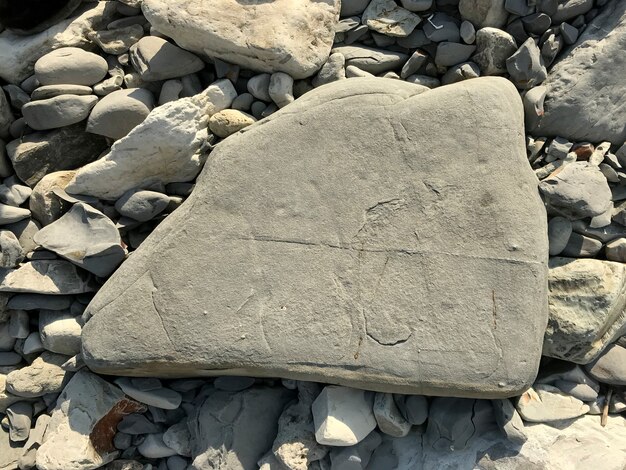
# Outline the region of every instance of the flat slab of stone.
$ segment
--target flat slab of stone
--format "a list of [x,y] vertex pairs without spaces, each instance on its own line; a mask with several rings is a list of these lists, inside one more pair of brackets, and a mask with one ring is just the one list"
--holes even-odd
[[161,224],[106,283],[87,309],[82,345],[87,365],[96,372],[164,377],[226,375],[279,377],[333,383],[378,391],[417,394],[498,398],[518,394],[532,384],[536,375],[547,318],[547,220],[525,152],[522,103],[515,88],[505,79],[488,77],[431,90],[414,84],[379,78],[356,78],[321,86],[269,117],[224,140],[212,153],[191,197]]
[[297,79],[313,75],[327,61],[333,41],[335,26],[339,16],[340,0],[283,0],[261,1],[217,0],[147,0],[142,3],[142,12],[155,29],[173,39],[180,47],[206,57],[217,58],[255,70],[265,72],[284,72]]
[[536,136],[560,136],[573,141],[583,141],[598,142],[607,140],[616,145],[622,145],[626,139],[626,108],[623,103],[626,92],[624,77],[626,73],[626,63],[623,59],[623,54],[626,49],[626,2],[609,2],[599,15],[591,21],[577,42],[552,68],[547,80],[542,84],[548,88],[544,106],[544,114],[529,125],[530,131]]

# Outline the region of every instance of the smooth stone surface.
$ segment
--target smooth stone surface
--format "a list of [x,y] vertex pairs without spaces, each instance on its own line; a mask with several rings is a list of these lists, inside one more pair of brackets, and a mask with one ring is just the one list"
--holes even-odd
[[142,79],[146,81],[155,81],[176,78],[200,71],[204,68],[204,62],[194,54],[183,49],[161,38],[153,36],[146,36],[130,47],[129,53],[131,63]]
[[143,390],[135,385],[133,383],[130,379],[124,378],[118,378],[115,382],[124,392],[125,394],[138,401],[147,405],[162,409],[172,410],[179,407],[182,399],[181,394],[173,390],[162,387],[150,390]]
[[269,2],[255,2],[228,0],[217,0],[210,2],[199,0],[147,0],[142,3],[142,12],[155,29],[171,38],[182,48],[209,57],[213,57],[254,70],[271,73],[282,71],[297,79],[305,78],[314,74],[327,59],[333,41],[335,24],[339,16],[340,0],[324,0],[312,2],[305,0],[277,0]]
[[344,447],[355,445],[361,441],[378,425],[372,409],[375,395],[370,392],[346,387],[332,386],[325,387],[312,404],[312,411],[315,429],[316,440],[319,444]]
[[72,95],[89,95],[93,93],[93,89],[89,86],[79,85],[58,84],[57,85],[38,86],[31,94],[31,100],[39,100],[52,98],[56,96],[69,94]]
[[0,268],[0,292],[47,294],[57,295],[78,294],[95,291],[97,286],[89,273],[82,271],[67,261],[59,260],[35,260],[24,264],[16,269]]
[[0,204],[0,225],[5,225],[14,223],[26,218],[30,217],[30,211],[24,208],[16,207],[4,204]]
[[99,100],[95,95],[60,95],[49,99],[33,101],[25,105],[22,109],[23,116],[27,123],[32,129],[39,130],[45,130],[58,128],[68,126],[82,121],[88,117],[91,110]]
[[69,194],[85,194],[108,200],[115,200],[131,189],[150,186],[155,183],[183,182],[192,180],[199,172],[206,158],[204,147],[207,137],[207,125],[209,116],[224,109],[228,108],[237,94],[231,82],[225,79],[221,79],[211,85],[200,94],[168,103],[157,108],[125,137],[115,142],[108,154],[98,160],[79,169],[73,179],[65,189]]
[[256,119],[252,116],[244,112],[232,109],[226,109],[212,115],[209,120],[209,128],[212,133],[219,137],[223,138],[227,137],[256,122]]
[[540,50],[536,44],[533,38],[528,38],[506,61],[506,67],[512,81],[519,89],[528,89],[540,84],[547,78],[547,70]]
[[620,336],[626,334],[626,273],[624,264],[591,259],[579,259],[556,257],[550,259],[549,284],[549,320],[544,342],[543,354],[548,356],[582,364],[588,363],[595,359],[605,347]]
[[[93,371],[153,376],[218,375],[267,376],[329,382],[386,392],[500,397],[516,395],[531,384],[536,374],[547,317],[547,219],[536,189],[536,178],[528,166],[522,130],[522,104],[514,87],[503,79],[490,77],[432,90],[395,80],[356,78],[332,83],[311,91],[285,109],[218,144],[190,199],[164,221],[98,293],[88,308],[82,343],[87,364]],[[499,169],[505,157],[509,171],[493,180],[489,169]],[[428,157],[407,157],[417,147],[429,147]],[[480,145],[468,147],[488,121],[489,132],[480,133]],[[240,320],[236,328],[231,327],[233,311]],[[501,228],[496,238],[492,228],[496,220]],[[458,130],[452,138],[446,130],[453,126]],[[351,119],[357,108],[362,119]]]
[[574,162],[567,165],[562,166],[539,184],[539,189],[547,205],[571,219],[577,219],[596,216],[602,214],[608,210],[611,204],[611,192],[606,179],[598,167],[587,162]]
[[476,53],[472,59],[480,68],[482,75],[494,75],[507,73],[506,60],[517,51],[517,46],[514,38],[506,32],[496,28],[487,27],[479,29],[476,33]]
[[605,349],[599,357],[585,367],[589,374],[594,378],[602,383],[621,386],[626,385],[626,348],[615,344],[611,344]]
[[98,158],[101,152],[107,148],[106,141],[103,137],[85,132],[83,123],[47,132],[37,132],[26,135],[20,139],[12,141],[7,145],[7,152],[18,177],[29,186],[34,187],[45,175],[58,171],[75,169],[87,164]]
[[531,422],[548,422],[557,421],[579,417],[589,411],[589,406],[581,401],[562,392],[557,388],[550,385],[542,384],[536,384],[531,388],[523,393],[517,402],[516,409],[524,420]]
[[18,84],[31,75],[33,71],[35,62],[46,53],[62,47],[87,47],[91,42],[88,37],[88,33],[95,29],[100,29],[110,22],[116,12],[115,2],[104,1],[95,3],[90,2],[78,9],[75,15],[35,35],[21,36],[7,30],[0,33],[0,77],[11,83]]
[[169,197],[165,194],[153,191],[144,190],[136,191],[131,190],[126,193],[119,199],[115,202],[115,207],[120,215],[131,218],[138,221],[143,222],[150,220],[167,208],[169,201]]
[[520,416],[512,402],[508,399],[501,399],[497,400],[492,400],[492,404],[496,421],[507,439],[516,444],[523,445],[527,440],[527,436],[524,430],[524,424]]
[[570,237],[567,244],[561,253],[562,256],[567,257],[574,257],[578,258],[587,257],[593,257],[598,254],[602,247],[602,242],[594,238],[589,237],[573,232]]
[[86,130],[91,133],[105,136],[116,140],[125,136],[134,128],[142,122],[143,122],[155,105],[153,94],[148,90],[140,88],[134,89],[127,89],[115,91],[102,98],[92,109],[88,119]]
[[143,456],[147,458],[157,459],[176,455],[176,451],[167,446],[163,441],[163,433],[151,434],[147,435],[141,444],[137,448],[138,452]]
[[426,421],[428,414],[429,404],[426,397],[417,395],[394,395],[395,401],[402,415],[407,421],[413,425],[421,425]]
[[345,58],[346,62],[346,66],[355,66],[362,70],[373,74],[377,74],[398,68],[408,60],[409,56],[405,53],[385,50],[364,46],[350,45],[336,47],[332,49],[332,53],[341,53]]
[[394,400],[394,395],[387,393],[376,393],[373,406],[373,411],[378,427],[383,433],[396,437],[402,437],[408,434],[411,428],[411,423],[406,420],[398,408]]
[[626,63],[621,60],[615,60],[626,48],[626,4],[622,2],[609,2],[597,17],[591,21],[577,41],[563,57],[554,64],[549,77],[544,83],[547,89],[544,113],[529,130],[535,136],[561,136],[574,141],[584,141],[597,142],[607,140],[616,145],[622,145],[626,139],[626,127],[622,124],[626,119],[626,111],[622,105],[622,100],[614,98],[624,94],[623,76],[626,71]]
[[39,314],[39,329],[41,341],[45,349],[52,352],[69,356],[73,356],[81,352],[81,333],[82,327],[80,322],[80,318],[73,315],[69,312],[46,311],[42,310]]
[[80,370],[69,382],[57,400],[42,445],[37,451],[36,462],[37,468],[41,470],[79,470],[96,469],[115,459],[117,453],[112,444],[116,425],[123,415],[139,410],[141,406],[124,396],[123,392],[118,388],[86,370]]
[[405,37],[409,35],[421,21],[420,17],[406,9],[401,7],[393,0],[372,0],[361,16],[361,22],[366,25],[370,29],[379,33],[394,37]]
[[259,467],[255,464],[271,446],[277,431],[277,421],[284,407],[293,397],[293,392],[281,387],[274,388],[254,387],[237,393],[209,390],[202,392],[196,402],[197,406],[191,415],[188,424],[191,435],[192,449],[192,468],[223,470],[246,470]]
[[102,57],[94,53],[75,47],[63,47],[50,52],[42,56],[34,65],[35,77],[41,85],[79,85],[88,86],[93,85],[103,79],[107,73],[108,67],[107,61]]
[[67,356],[60,355],[45,351],[41,355],[32,362],[29,366],[10,372],[6,377],[6,391],[16,396],[28,398],[39,397],[48,394],[60,393],[73,375],[62,369],[61,365],[67,360]]

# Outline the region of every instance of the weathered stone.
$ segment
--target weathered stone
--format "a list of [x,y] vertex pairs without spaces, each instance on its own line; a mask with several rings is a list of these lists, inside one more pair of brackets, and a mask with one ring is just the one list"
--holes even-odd
[[245,470],[257,468],[256,463],[271,446],[276,435],[277,421],[284,407],[293,397],[293,392],[281,387],[274,388],[254,387],[241,392],[233,393],[211,390],[201,393],[197,408],[189,419],[189,427],[192,438],[192,468],[204,469],[212,468],[216,470]]
[[32,74],[35,62],[43,55],[53,50],[63,47],[87,47],[90,43],[88,33],[95,29],[100,29],[110,22],[116,12],[115,2],[103,1],[95,3],[87,3],[82,7],[78,9],[75,15],[35,35],[22,36],[6,30],[0,34],[0,77],[9,82],[18,84]]
[[209,116],[224,109],[228,108],[237,94],[231,82],[225,79],[221,79],[196,96],[182,99],[168,103],[154,110],[141,124],[136,127],[125,137],[115,142],[110,152],[100,159],[79,169],[74,178],[66,187],[66,191],[71,194],[87,194],[104,199],[115,200],[131,189],[149,186],[155,183],[183,182],[191,180],[198,174],[206,158],[205,147],[207,136],[207,125]]
[[17,464],[24,451],[24,443],[20,442],[13,442],[10,438],[9,431],[0,426],[0,470],[13,470],[18,468]]
[[48,394],[60,393],[73,375],[63,370],[60,366],[67,360],[67,356],[60,355],[45,351],[28,366],[11,372],[6,377],[6,391],[16,396],[28,398],[39,397]]
[[409,35],[421,21],[420,17],[404,8],[401,8],[397,3],[392,0],[372,0],[363,13],[361,19],[362,23],[368,26],[368,28],[382,34],[395,37],[405,37]]
[[373,409],[374,415],[379,429],[384,433],[396,437],[402,437],[407,435],[411,428],[411,424],[402,415],[395,402],[393,394],[385,393],[377,393],[374,400]]
[[459,5],[459,10],[463,19],[469,21],[478,29],[486,27],[491,27],[500,28],[505,25],[508,17],[508,13],[504,6],[505,0],[460,0]]
[[486,27],[478,30],[476,34],[476,53],[472,59],[480,68],[482,75],[489,75],[502,74],[507,71],[506,60],[517,50],[517,46],[513,37],[506,32],[496,28]]
[[353,470],[368,468],[368,464],[374,451],[382,442],[381,434],[375,431],[371,431],[361,442],[353,446],[347,447],[332,447],[329,453],[330,461],[332,470]]
[[88,34],[88,37],[97,44],[99,45],[103,52],[110,54],[119,55],[127,52],[130,47],[143,37],[144,33],[144,28],[140,25],[136,24],[125,27],[113,29],[114,30],[94,31]]
[[626,270],[624,264],[591,259],[577,259],[557,257],[550,259],[549,284],[549,320],[545,335],[543,350],[544,355],[582,364],[588,363],[595,359],[604,348],[620,336],[626,334]]
[[[527,163],[522,127],[522,105],[515,88],[504,79],[490,77],[432,90],[395,80],[358,78],[340,81],[313,90],[273,116],[219,143],[192,196],[164,221],[97,294],[85,314],[92,317],[83,330],[83,346],[87,364],[95,371],[154,376],[208,374],[282,377],[329,382],[386,392],[503,397],[523,391],[535,378],[547,316],[547,233],[544,209],[536,191],[536,180]],[[493,179],[488,168],[500,168],[505,157],[508,171]],[[429,148],[428,157],[413,158],[415,147]],[[467,145],[485,125],[477,147]],[[238,314],[237,328],[232,327],[233,308]],[[363,119],[352,119],[356,109]],[[448,139],[451,126],[458,131]]]
[[154,36],[146,36],[133,45],[130,49],[129,53],[131,62],[136,71],[140,74],[141,79],[147,81],[152,81],[165,80],[180,77],[200,71],[204,68],[204,64],[202,60],[195,55],[169,42],[162,38]]
[[121,244],[120,234],[115,225],[109,218],[99,211],[84,203],[78,203],[73,205],[71,209],[59,219],[46,226],[36,234],[34,238],[36,243],[94,274],[101,277],[109,276],[124,259],[126,254]]
[[32,101],[22,108],[23,117],[30,128],[37,130],[43,130],[54,129],[75,124],[86,119],[92,109],[98,101],[97,97],[93,95],[60,95],[49,99]]
[[341,53],[345,58],[346,66],[355,66],[364,71],[374,74],[381,73],[398,68],[408,60],[409,56],[405,53],[373,48],[364,46],[350,45],[348,46],[342,46],[333,48],[331,53]]
[[594,238],[585,236],[574,232],[570,236],[567,244],[560,254],[565,257],[593,257],[598,254],[602,247],[602,242]]
[[106,141],[103,137],[85,132],[83,123],[47,132],[37,132],[26,135],[20,139],[10,142],[7,146],[7,151],[17,175],[22,181],[32,187],[36,185],[44,176],[50,173],[63,170],[72,170],[80,167],[98,158],[101,152],[107,148]]
[[28,209],[2,204],[0,204],[0,225],[5,225],[14,223],[22,220],[31,216],[30,212]]
[[589,406],[581,401],[562,392],[557,388],[550,385],[542,384],[536,384],[531,388],[523,393],[517,402],[516,408],[523,419],[532,422],[548,422],[574,418],[584,415],[589,410]]
[[127,398],[120,389],[86,370],[81,370],[73,377],[64,389],[58,399],[41,446],[38,450],[36,460],[37,468],[43,470],[90,470],[98,468],[111,461],[118,455],[112,443],[117,424],[124,415],[144,409],[141,405]]
[[68,262],[60,260],[35,260],[24,264],[17,269],[0,268],[0,292],[48,294],[56,295],[73,294],[97,291],[97,286],[90,275]]
[[542,83],[547,78],[547,70],[541,52],[538,47],[533,38],[528,38],[513,55],[506,59],[506,68],[510,75],[512,81],[519,89],[529,89]]
[[621,386],[626,385],[626,348],[615,344],[611,344],[602,352],[600,356],[591,363],[586,366],[587,370],[592,377],[603,383]]
[[223,138],[227,137],[256,122],[256,119],[252,116],[244,112],[232,109],[226,109],[212,115],[209,120],[209,128],[212,133],[219,137]]
[[76,47],[63,47],[50,52],[42,56],[34,65],[35,77],[41,85],[57,85],[61,84],[80,85],[88,86],[93,85],[103,79],[107,73],[108,67],[107,61],[103,57]]
[[45,349],[52,352],[69,356],[73,356],[81,352],[81,328],[80,318],[73,315],[69,312],[62,312],[41,310],[39,316],[39,329],[41,341]]
[[89,116],[86,129],[88,132],[109,137],[113,139],[119,139],[125,136],[135,127],[145,120],[145,119],[154,107],[154,97],[150,91],[142,88],[127,89],[115,91],[102,98],[93,108]]
[[504,434],[511,442],[521,445],[527,440],[527,436],[524,430],[524,424],[519,414],[509,399],[492,400],[492,404],[496,421]]
[[232,0],[218,0],[210,2],[199,0],[146,0],[141,4],[144,15],[155,29],[171,38],[184,49],[209,57],[215,57],[243,67],[269,73],[282,71],[297,79],[305,78],[315,73],[327,59],[333,41],[335,24],[339,16],[340,0],[325,0],[313,2],[306,0],[277,0],[269,2],[243,2]]
[[563,57],[554,64],[548,78],[544,83],[547,88],[544,113],[529,130],[535,135],[546,136],[561,136],[574,141],[585,141],[596,142],[607,140],[616,145],[621,145],[626,139],[626,127],[622,124],[626,119],[626,110],[622,105],[622,100],[614,97],[623,96],[624,90],[623,76],[626,72],[626,64],[614,57],[619,57],[626,48],[626,2],[609,2],[598,16],[590,22],[578,40]]

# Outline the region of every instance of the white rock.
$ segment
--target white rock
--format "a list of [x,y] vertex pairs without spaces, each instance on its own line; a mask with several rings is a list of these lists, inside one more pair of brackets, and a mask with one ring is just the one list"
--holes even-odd
[[558,388],[545,384],[536,384],[524,393],[519,399],[516,406],[519,413],[524,420],[532,422],[548,422],[574,418],[586,414],[590,409],[588,405],[577,399],[562,392]]
[[21,220],[30,216],[30,211],[27,209],[0,204],[0,225],[10,224]]
[[327,58],[333,41],[335,25],[339,15],[340,0],[311,1],[307,0],[280,0],[257,2],[230,0],[213,0],[209,2],[202,0],[145,0],[142,5],[143,13],[156,30],[173,39],[182,48],[210,57],[214,57],[255,70],[271,73],[281,71],[289,74],[295,79],[305,78],[315,73]]
[[43,55],[53,50],[63,47],[85,47],[91,43],[87,36],[89,32],[102,28],[109,23],[116,13],[115,2],[104,1],[93,3],[88,3],[77,11],[78,13],[40,33],[23,37],[6,30],[0,34],[0,77],[11,83],[18,84],[31,75],[33,71],[35,62]]
[[35,76],[38,81],[41,85],[51,85],[66,84],[90,86],[100,81],[106,76],[108,68],[107,62],[103,57],[76,47],[64,47],[52,51],[38,59],[34,66]]
[[27,398],[38,397],[48,394],[59,393],[72,376],[62,369],[61,366],[68,357],[51,353],[45,351],[28,366],[11,372],[6,377],[6,391],[14,395]]
[[149,90],[139,88],[114,91],[107,95],[98,102],[91,111],[88,120],[86,130],[89,132],[105,136],[117,140],[127,135],[131,130],[144,121],[154,107],[155,104],[153,95]]
[[23,106],[22,110],[23,116],[28,126],[36,130],[45,130],[58,128],[77,123],[87,118],[91,110],[98,101],[98,97],[94,95],[60,95],[49,99],[32,101]]
[[312,408],[317,443],[336,446],[350,446],[356,444],[366,437],[377,425],[372,409],[373,401],[373,393],[362,390],[339,386],[326,386],[313,403]]
[[109,200],[116,200],[130,189],[148,186],[155,183],[183,182],[192,180],[199,172],[206,158],[203,148],[207,138],[207,125],[209,116],[230,106],[237,94],[230,80],[223,79],[212,84],[200,94],[168,103],[155,109],[146,119],[126,136],[115,143],[107,155],[79,169],[75,176],[65,189],[70,194],[86,194]]
[[80,322],[80,318],[73,315],[69,312],[61,312],[41,310],[39,316],[39,328],[41,340],[44,348],[49,351],[60,354],[71,356],[81,353],[81,336],[82,327]]
[[121,390],[86,370],[82,370],[75,375],[65,388],[59,397],[42,444],[37,453],[36,462],[38,470],[90,470],[98,468],[113,460],[118,452],[97,450],[111,443],[115,433],[115,427],[105,426],[95,431],[97,424],[106,417],[116,423],[115,417],[139,410],[140,406],[126,398]]

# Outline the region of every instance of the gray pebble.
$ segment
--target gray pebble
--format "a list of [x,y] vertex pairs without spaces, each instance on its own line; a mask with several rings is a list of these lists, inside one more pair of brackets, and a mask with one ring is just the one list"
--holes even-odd
[[246,389],[250,387],[255,383],[255,379],[251,377],[225,376],[215,378],[214,385],[215,389],[231,392],[238,392]]
[[167,462],[167,470],[184,470],[188,468],[189,462],[185,459],[178,455],[168,457]]
[[416,49],[409,58],[402,68],[400,75],[401,79],[405,79],[409,76],[414,74],[424,65],[428,58],[426,54]]
[[340,13],[341,17],[356,15],[360,15],[367,7],[371,0],[341,0],[341,9]]
[[120,90],[112,92],[100,100],[93,108],[89,116],[86,128],[87,132],[97,134],[117,140],[125,136],[135,127],[144,121],[154,106],[154,98],[151,92],[145,89],[139,88],[134,89]]
[[82,96],[74,95],[60,95],[49,99],[33,101],[25,105],[22,109],[23,116],[28,126],[36,130],[45,130],[59,128],[80,122],[87,118],[91,110],[98,102],[98,98],[93,95]]
[[131,46],[129,50],[130,60],[134,68],[140,75],[143,80],[148,81],[157,81],[180,77],[200,71],[204,68],[204,62],[197,56],[161,38],[150,36],[142,38],[137,42]]
[[546,66],[550,66],[556,58],[559,53],[563,47],[563,41],[561,37],[556,35],[552,32],[542,45],[541,52],[542,57]]
[[533,14],[526,16],[521,19],[525,29],[528,34],[536,35],[538,36],[542,34],[550,27],[551,23],[551,18],[544,13],[533,13]]
[[294,101],[293,90],[294,79],[289,75],[282,72],[276,72],[271,75],[268,90],[269,95],[276,105],[281,108],[289,104]]
[[11,231],[5,230],[0,230],[0,251],[1,255],[0,262],[0,267],[5,268],[16,268],[24,259],[25,254],[16,236]]
[[346,68],[346,78],[365,77],[373,77],[374,75],[359,68],[353,65],[348,65]]
[[247,83],[247,89],[249,93],[253,95],[256,99],[261,100],[266,102],[270,102],[271,98],[269,94],[269,88],[271,76],[272,75],[265,73],[257,75],[250,78]]
[[40,84],[45,85],[65,84],[84,85],[88,86],[97,83],[105,77],[108,69],[108,65],[105,59],[98,55],[75,47],[66,47],[57,49],[42,56],[34,65],[35,75]]
[[405,53],[363,46],[350,45],[337,47],[332,50],[333,53],[342,53],[346,61],[346,66],[354,65],[363,70],[373,74],[380,74],[398,68],[408,60],[409,56]]
[[400,0],[402,7],[410,11],[414,12],[418,12],[425,11],[431,8],[432,4],[433,4],[433,0]]
[[94,94],[98,96],[106,96],[114,92],[122,89],[121,87],[124,81],[123,76],[115,75],[93,86]]
[[120,378],[114,381],[127,395],[136,400],[151,406],[163,409],[175,409],[179,407],[182,399],[181,395],[177,392],[167,388],[163,388],[147,391],[141,390],[134,386],[129,378]]
[[465,63],[456,65],[457,66],[452,67],[445,73],[441,79],[441,84],[446,85],[451,84],[468,79],[475,78],[480,76],[480,70],[477,64],[470,62]]
[[398,46],[408,49],[413,49],[431,44],[431,40],[427,38],[423,30],[421,29],[415,29],[409,36],[401,38],[397,38],[397,42]]
[[618,238],[606,244],[605,249],[605,253],[607,260],[618,262],[626,263],[626,238]]
[[340,53],[337,52],[330,55],[328,59],[313,80],[313,86],[316,87],[346,78],[345,71],[345,57]]
[[[557,12],[558,8],[559,0],[537,0],[537,10],[548,15],[552,17]],[[525,15],[520,15],[523,16]]]
[[26,92],[16,85],[12,84],[9,84],[2,87],[8,96],[12,107],[18,110],[21,110],[24,104],[28,103],[30,101],[30,97]]
[[396,394],[394,396],[395,402],[402,416],[412,425],[420,425],[427,421],[428,414],[428,401],[424,396],[416,395],[402,395]]
[[443,67],[453,66],[466,61],[473,54],[476,49],[476,46],[452,42],[442,42],[438,44],[435,59],[435,63],[439,66],[445,66]]
[[114,447],[119,450],[124,450],[129,448],[132,444],[132,436],[124,433],[119,432],[114,435],[113,443]]
[[602,244],[599,240],[579,234],[575,232],[572,232],[567,244],[561,253],[562,256],[575,257],[593,257],[598,254],[602,247]]
[[17,207],[23,204],[30,196],[32,192],[31,188],[22,184],[15,175],[5,179],[2,185],[0,185],[0,203],[1,203]]
[[183,88],[181,80],[176,79],[172,79],[164,82],[161,89],[159,97],[158,104],[161,105],[179,99],[181,93]]
[[119,214],[139,221],[144,222],[152,219],[157,215],[165,210],[169,202],[169,198],[164,194],[152,191],[140,190],[131,190],[126,193],[119,199],[115,202],[115,207]]
[[232,109],[243,111],[247,112],[250,111],[251,106],[255,99],[253,95],[249,93],[242,93],[235,98],[231,106]]
[[528,5],[528,0],[505,0],[504,7],[508,12],[518,16],[525,16],[533,13],[534,9],[533,7]]
[[74,85],[60,84],[58,85],[49,85],[37,87],[31,94],[31,100],[42,100],[52,98],[61,95],[89,95],[93,93],[92,87],[81,85]]
[[117,426],[117,430],[122,433],[126,434],[130,436],[162,432],[162,427],[152,422],[143,414],[134,413],[123,417]]
[[29,334],[27,338],[25,339],[23,347],[23,354],[27,355],[39,353],[45,350],[41,341],[39,332],[37,331]]
[[524,428],[524,424],[519,414],[509,399],[491,400],[496,421],[507,439],[516,444],[522,445],[526,442],[527,438]]
[[9,335],[14,338],[19,339],[24,339],[28,337],[30,333],[29,324],[29,316],[27,312],[23,310],[12,310],[10,315],[9,324]]
[[574,44],[578,38],[579,33],[578,29],[574,27],[569,24],[564,22],[560,24],[559,29],[560,32],[565,44],[570,45]]
[[0,366],[11,366],[18,365],[22,361],[22,357],[18,354],[14,352],[10,351],[11,352],[0,352]]
[[476,31],[474,25],[466,20],[461,23],[460,30],[460,35],[463,41],[468,44],[474,44],[476,37]]
[[34,74],[23,81],[22,82],[19,87],[27,93],[32,93],[37,87],[41,86],[41,85]]
[[527,91],[524,95],[523,98],[525,121],[527,127],[533,127],[538,118],[544,114],[544,103],[548,89],[544,86],[536,86]]
[[558,159],[562,160],[566,158],[569,152],[573,145],[573,143],[564,138],[560,137],[555,137],[550,144],[547,150],[547,154],[551,155]]
[[542,83],[547,77],[547,71],[540,51],[533,39],[529,37],[513,55],[506,60],[506,65],[512,81],[518,88],[527,89]]
[[558,216],[549,220],[548,227],[549,251],[550,256],[555,256],[560,254],[566,247],[572,233],[572,224],[568,219]]
[[229,79],[232,83],[236,83],[239,77],[240,69],[239,65],[229,63],[219,59],[215,57],[214,62],[214,66],[216,74],[216,78],[225,78]]
[[453,42],[460,42],[460,32],[456,20],[446,14],[441,12],[437,12],[424,18],[423,23],[423,31],[428,39],[434,42],[448,41]]

